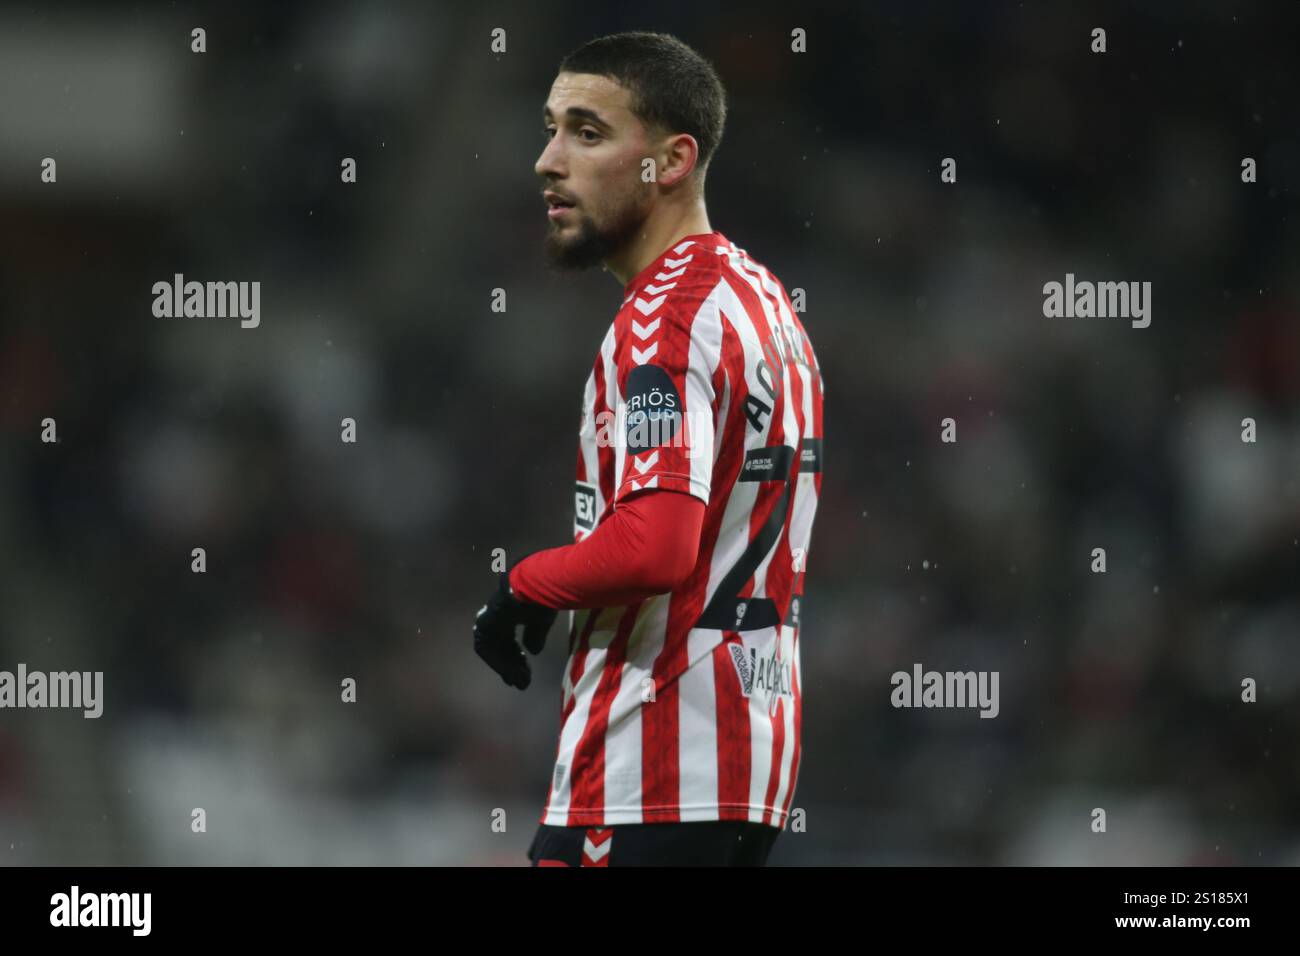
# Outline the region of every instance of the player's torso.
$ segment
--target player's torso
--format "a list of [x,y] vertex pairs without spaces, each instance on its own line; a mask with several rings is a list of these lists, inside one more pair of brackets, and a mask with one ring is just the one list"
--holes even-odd
[[[575,539],[587,535],[612,513],[617,488],[638,486],[638,469],[657,455],[629,441],[626,385],[640,366],[654,364],[658,348],[689,350],[693,374],[711,383],[710,422],[692,432],[711,432],[709,442],[678,468],[683,475],[707,473],[708,499],[696,570],[679,589],[632,606],[573,611],[562,701],[564,723],[550,805],[581,814],[593,782],[575,794],[573,775],[597,774],[602,808],[619,813],[619,805],[636,805],[648,821],[660,806],[689,818],[758,818],[782,813],[774,790],[789,796],[798,737],[798,634],[803,575],[820,486],[822,380],[808,336],[776,277],[716,233],[717,242],[672,254],[629,294],[602,343],[584,388],[575,497]],[[660,338],[659,297],[676,300],[675,322],[687,321],[689,336],[676,340]],[[649,770],[645,747],[662,747],[668,769]],[[734,780],[716,765],[736,750]],[[655,410],[638,385],[634,402]],[[600,748],[599,767],[590,758]]]

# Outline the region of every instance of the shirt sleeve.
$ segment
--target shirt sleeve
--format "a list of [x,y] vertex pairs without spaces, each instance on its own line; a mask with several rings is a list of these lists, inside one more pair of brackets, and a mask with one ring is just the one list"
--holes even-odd
[[615,325],[619,394],[619,407],[616,419],[615,502],[640,489],[657,488],[685,492],[708,504],[711,489],[717,396],[713,381],[721,344],[712,342],[709,331],[717,326],[716,308],[694,296],[682,295],[661,303],[662,308],[631,311]]
[[508,574],[512,591],[523,599],[557,609],[576,609],[625,606],[675,589],[692,573],[696,561],[706,505],[693,495],[659,489],[630,493],[617,503],[613,512],[588,536],[573,544],[540,551],[521,560]]

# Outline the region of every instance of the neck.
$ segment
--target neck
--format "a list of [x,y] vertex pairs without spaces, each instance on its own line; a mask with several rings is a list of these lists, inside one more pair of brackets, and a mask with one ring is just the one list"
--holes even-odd
[[702,196],[694,200],[681,210],[674,210],[669,214],[649,217],[641,230],[628,245],[604,262],[605,268],[624,286],[651,263],[665,250],[687,236],[712,233]]

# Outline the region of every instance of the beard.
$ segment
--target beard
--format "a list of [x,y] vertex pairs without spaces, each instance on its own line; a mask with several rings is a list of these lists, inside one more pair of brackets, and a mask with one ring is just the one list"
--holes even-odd
[[545,257],[550,267],[558,271],[575,271],[588,269],[603,262],[624,248],[640,231],[646,219],[646,212],[639,196],[630,196],[599,226],[591,216],[584,214],[578,215],[576,229],[564,235],[558,227],[550,223],[544,242]]

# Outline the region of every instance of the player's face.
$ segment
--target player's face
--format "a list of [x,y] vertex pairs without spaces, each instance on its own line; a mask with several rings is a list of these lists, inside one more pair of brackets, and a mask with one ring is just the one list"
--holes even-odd
[[547,259],[558,268],[584,269],[599,263],[624,247],[637,233],[648,215],[652,192],[641,179],[641,160],[650,154],[645,126],[630,109],[631,93],[613,80],[601,75],[561,72],[553,83],[543,115],[547,142],[534,167],[541,180],[549,221],[546,239]]

